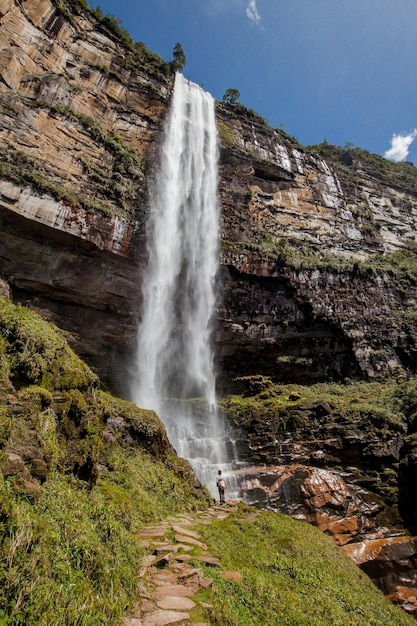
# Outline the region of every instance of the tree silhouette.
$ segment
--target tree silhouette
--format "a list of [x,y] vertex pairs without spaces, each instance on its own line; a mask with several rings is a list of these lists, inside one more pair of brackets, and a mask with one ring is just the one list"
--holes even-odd
[[173,59],[171,62],[171,67],[173,72],[177,71],[181,72],[184,67],[186,63],[186,56],[182,46],[178,41],[173,48]]
[[237,89],[233,88],[228,88],[223,96],[222,101],[222,102],[226,104],[235,104],[236,102],[240,97],[240,93]]

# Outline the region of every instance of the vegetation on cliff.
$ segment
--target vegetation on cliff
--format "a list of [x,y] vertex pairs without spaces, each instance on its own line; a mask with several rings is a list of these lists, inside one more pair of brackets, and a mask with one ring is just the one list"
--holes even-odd
[[167,439],[164,427],[153,412],[139,409],[132,404],[100,391],[98,378],[70,349],[61,332],[31,311],[0,298],[0,623],[33,625],[68,624],[116,624],[134,599],[142,553],[136,540],[136,532],[146,522],[163,518],[170,513],[204,507],[210,502],[210,495],[198,483],[188,464],[176,456]]
[[347,467],[356,475],[354,481],[365,486],[373,493],[378,504],[377,525],[393,527],[405,525],[414,532],[417,522],[414,505],[417,468],[417,379],[402,381],[388,380],[379,382],[347,381],[343,384],[324,383],[307,386],[292,384],[275,384],[267,377],[259,375],[239,378],[242,394],[224,397],[219,405],[232,422],[244,431],[252,463],[279,464],[281,443],[285,441],[287,449],[293,445],[297,448],[296,456],[300,462],[339,471]]
[[389,253],[377,252],[362,261],[352,257],[340,257],[327,253],[318,246],[305,244],[285,239],[275,239],[268,233],[260,232],[258,238],[248,242],[241,242],[222,240],[222,249],[225,255],[238,255],[251,253],[268,262],[286,266],[298,270],[311,270],[318,269],[326,271],[343,272],[351,272],[374,276],[387,274],[398,283],[411,281],[412,285],[417,283],[417,246],[411,242],[402,248]]
[[326,141],[314,146],[308,146],[306,149],[322,157],[333,166],[345,189],[355,189],[359,180],[367,177],[375,179],[379,184],[408,192],[413,195],[417,195],[417,170],[411,162],[395,162],[369,152],[359,147],[347,144],[344,148],[332,145]]
[[119,18],[110,14],[104,14],[100,6],[93,8],[84,0],[52,0],[58,12],[67,20],[71,23],[74,23],[74,16],[81,12],[88,12],[91,16],[97,20],[98,28],[114,38],[124,46],[129,53],[124,57],[124,66],[128,69],[132,69],[140,67],[160,80],[166,81],[170,74],[175,69],[158,55],[149,50],[143,42],[134,42],[130,35],[123,27]]
[[[207,507],[211,496],[197,484],[188,464],[176,456],[156,415],[101,391],[97,377],[70,349],[62,333],[30,310],[0,299],[0,590],[0,625],[98,624],[118,624],[136,598],[137,576],[143,554],[135,535],[144,523],[155,521],[175,512]],[[216,584],[208,593],[212,608],[208,610],[212,624],[275,624],[277,614],[284,623],[305,624],[302,609],[306,593],[319,593],[321,610],[346,624],[355,623],[350,616],[362,616],[361,624],[407,624],[407,616],[395,611],[347,559],[343,559],[324,535],[280,516],[244,514],[205,531],[207,542],[220,554],[225,568],[241,568],[244,582],[227,581],[209,571]],[[349,595],[351,580],[355,580],[356,593]]]

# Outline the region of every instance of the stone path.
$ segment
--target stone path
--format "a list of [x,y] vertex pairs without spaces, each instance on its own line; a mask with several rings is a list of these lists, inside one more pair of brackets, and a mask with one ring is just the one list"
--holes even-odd
[[[214,521],[224,519],[237,508],[229,502],[223,506],[213,506],[206,511],[193,514],[182,514],[177,517],[170,517],[157,524],[145,526],[139,534],[139,540],[146,551],[139,574],[141,581],[139,586],[140,606],[132,615],[124,620],[123,626],[167,626],[171,624],[194,626],[211,626],[206,622],[195,622],[190,619],[190,612],[197,604],[195,596],[198,590],[212,586],[212,580],[205,577],[197,562],[219,568],[219,560],[207,551],[207,547],[201,540],[200,534],[192,528],[200,524],[210,524]],[[231,579],[241,579],[240,573],[223,571],[222,575]],[[198,557],[190,554],[197,547],[201,549]]]

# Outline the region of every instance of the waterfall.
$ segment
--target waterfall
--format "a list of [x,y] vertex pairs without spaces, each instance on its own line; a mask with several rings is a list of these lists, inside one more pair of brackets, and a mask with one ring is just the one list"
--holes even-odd
[[211,322],[215,305],[215,279],[218,268],[218,252],[217,248],[219,211],[217,196],[218,157],[217,134],[213,97],[177,72],[170,112],[166,123],[160,163],[151,192],[148,225],[149,259],[142,290],[143,304],[142,318],[138,333],[137,360],[137,374],[132,392],[133,400],[138,406],[155,410],[165,424],[169,438],[179,455],[189,460],[201,481],[215,494],[215,473],[226,459],[224,431],[216,409],[215,377],[211,339]]

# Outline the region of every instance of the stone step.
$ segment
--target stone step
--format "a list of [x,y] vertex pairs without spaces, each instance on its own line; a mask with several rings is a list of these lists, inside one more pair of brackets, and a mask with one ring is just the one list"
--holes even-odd
[[[139,545],[147,551],[138,574],[142,580],[138,587],[138,595],[141,600],[140,609],[132,616],[125,619],[122,626],[167,626],[174,624],[185,626],[211,626],[206,622],[190,622],[190,612],[196,605],[195,595],[199,589],[206,589],[212,585],[212,579],[205,577],[201,569],[194,567],[196,562],[220,568],[220,559],[208,553],[206,544],[200,540],[202,536],[191,527],[227,518],[234,507],[225,506],[214,506],[207,510],[196,513],[170,517],[159,524],[145,527],[138,534]],[[225,578],[239,581],[242,577],[239,572],[220,572]],[[188,553],[199,548],[205,552],[195,557]],[[212,606],[203,602],[199,606],[209,608]],[[174,542],[169,535],[175,533]]]

